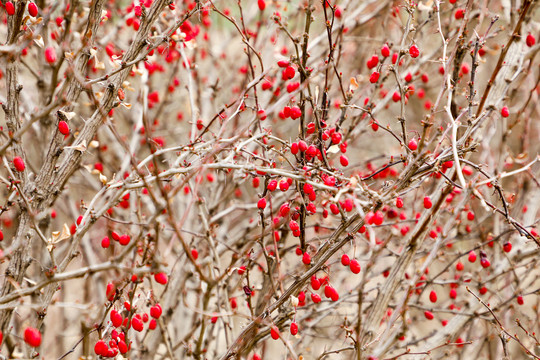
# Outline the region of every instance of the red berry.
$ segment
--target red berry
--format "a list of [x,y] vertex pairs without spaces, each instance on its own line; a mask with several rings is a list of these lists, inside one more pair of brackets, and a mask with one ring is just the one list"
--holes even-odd
[[455,15],[454,15],[456,20],[462,19],[464,16],[465,10],[463,9],[457,9],[455,13]]
[[197,249],[192,249],[191,252],[191,254],[194,260],[197,260],[198,258],[198,254],[199,256]]
[[354,259],[350,261],[350,269],[352,273],[356,274],[360,273],[361,269],[361,267],[358,261],[359,260]]
[[458,262],[456,265],[456,270],[458,271],[462,271],[464,268],[464,264],[462,262]]
[[430,209],[432,206],[432,202],[429,196],[425,196],[427,197],[424,197],[424,206],[426,209]]
[[120,340],[117,345],[118,345],[118,349],[120,352],[120,353],[124,354],[128,352],[129,348],[125,342],[126,341]]
[[417,46],[416,45],[412,45],[409,49],[409,53],[412,58],[417,58],[420,54],[420,52]]
[[29,327],[25,329],[24,334],[24,340],[29,346],[34,347],[39,347],[41,343],[41,334],[39,330],[31,327]]
[[314,275],[311,278],[311,286],[315,291],[320,289],[321,285],[321,283],[319,279]]
[[277,327],[273,326],[271,329],[271,335],[272,339],[276,340],[279,339],[279,331]]
[[60,121],[58,125],[58,129],[61,134],[64,135],[68,135],[70,131],[68,124],[64,121]]
[[456,290],[452,288],[450,291],[449,296],[450,298],[455,299],[456,299],[457,295],[457,291]]
[[288,60],[281,60],[277,62],[278,66],[281,68],[286,68],[290,64]]
[[512,244],[509,242],[507,242],[503,244],[503,250],[508,253],[512,250]]
[[523,305],[524,303],[523,296],[519,295],[517,298],[517,302],[519,305]]
[[292,322],[290,326],[290,332],[293,336],[296,335],[297,335],[298,331],[298,326],[296,322]]
[[401,96],[399,92],[396,91],[396,93],[395,91],[392,97],[392,100],[395,102],[397,102],[401,100]]
[[429,295],[429,298],[432,303],[436,303],[437,301],[437,296],[436,292],[432,290]]
[[403,202],[402,198],[398,197],[397,199],[396,197],[396,207],[398,208],[402,208],[404,206],[404,202]]
[[409,71],[404,78],[405,81],[407,82],[411,82],[412,80],[412,75]]
[[470,251],[468,256],[468,260],[469,262],[474,263],[476,261],[477,257],[476,253],[474,251]]
[[19,158],[18,156],[13,158],[13,164],[15,168],[18,172],[23,172],[25,169],[25,165],[24,161],[20,156]]
[[488,290],[484,285],[483,287],[479,289],[479,293],[482,295],[486,294]]
[[302,113],[300,108],[296,106],[295,106],[290,109],[290,117],[294,120],[301,117]]
[[371,75],[369,79],[370,83],[376,83],[378,80],[380,76],[380,73],[378,71],[374,71]]
[[302,261],[305,265],[309,265],[311,262],[311,258],[309,254],[310,253],[305,252],[302,257]]
[[108,283],[106,287],[106,296],[109,301],[112,301],[116,293],[116,288],[114,284],[112,283]]
[[266,5],[265,1],[263,0],[258,0],[258,6],[260,11],[263,11],[265,9]]
[[483,257],[482,257],[480,261],[482,267],[485,268],[486,268],[490,266],[490,262],[487,258]]
[[28,5],[28,11],[30,15],[30,16],[35,17],[38,15],[38,8],[36,4],[34,2],[30,2]]
[[121,326],[123,322],[123,318],[121,314],[116,310],[112,310],[110,314],[110,319],[114,327],[119,327]]
[[106,357],[108,353],[108,347],[105,341],[101,340],[97,341],[94,347],[94,352],[98,355]]
[[15,14],[15,7],[13,3],[14,2],[9,1],[5,3],[5,6],[7,14],[10,15],[10,16]]
[[501,110],[501,116],[505,118],[509,116],[509,110],[507,106],[504,106]]
[[264,198],[262,198],[258,200],[257,207],[262,210],[265,209],[266,205],[266,199]]
[[162,309],[160,305],[158,303],[150,308],[150,314],[153,318],[157,318],[156,319],[160,317],[162,313]]
[[293,79],[295,75],[295,71],[294,67],[290,66],[288,66],[283,70],[282,75],[282,79],[284,80],[288,80]]
[[138,332],[140,332],[143,330],[144,326],[143,321],[138,317],[133,317],[131,321],[131,325],[134,330]]
[[348,255],[347,254],[343,254],[341,258],[341,264],[344,266],[349,266],[350,262],[350,259]]
[[55,63],[57,59],[57,55],[55,49],[52,47],[47,47],[45,50],[45,58],[48,63],[51,64]]
[[379,61],[379,59],[377,55],[373,55],[367,62],[367,66],[370,70],[371,69],[375,67],[376,67]]
[[424,314],[426,319],[431,320],[434,318],[433,312],[432,314],[430,311],[425,311]]
[[381,55],[384,57],[388,57],[390,54],[390,50],[388,46],[388,45],[385,44],[381,49]]
[[418,147],[418,143],[417,142],[414,138],[409,141],[408,146],[411,151],[415,151]]
[[314,303],[318,303],[322,301],[321,296],[315,293],[312,293],[311,296],[311,298]]
[[526,38],[526,45],[529,47],[531,47],[535,45],[536,41],[535,37],[531,34],[529,33]]
[[105,236],[101,241],[101,244],[102,248],[108,248],[110,245],[110,241],[109,237]]
[[467,214],[467,218],[469,221],[473,221],[475,219],[475,215],[474,212],[470,211]]
[[168,278],[166,274],[162,272],[158,273],[157,272],[154,276],[155,281],[160,284],[164,285],[167,284],[168,280]]
[[128,245],[130,241],[130,236],[126,234],[122,235],[121,235],[119,239],[119,243],[124,246]]

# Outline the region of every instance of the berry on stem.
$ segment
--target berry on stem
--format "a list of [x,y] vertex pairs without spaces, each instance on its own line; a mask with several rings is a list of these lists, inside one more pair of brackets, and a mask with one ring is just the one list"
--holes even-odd
[[278,340],[280,335],[279,336],[279,331],[277,327],[273,326],[271,328],[270,334],[271,332],[271,338],[275,340]]
[[420,52],[417,46],[416,45],[412,45],[409,49],[409,53],[412,58],[417,58],[419,56]]
[[8,15],[11,16],[15,14],[15,7],[13,2],[9,1],[5,3],[5,8]]
[[535,37],[530,33],[529,33],[526,38],[526,45],[529,47],[531,47],[535,45],[536,41]]
[[58,129],[61,134],[65,136],[69,134],[70,132],[69,126],[66,121],[60,121],[58,125]]
[[49,64],[53,64],[55,63],[57,59],[57,55],[55,49],[52,47],[47,47],[45,50],[45,59]]
[[34,347],[39,347],[42,339],[40,331],[38,329],[30,327],[27,327],[24,332],[24,340],[29,346]]
[[411,151],[415,151],[418,147],[418,143],[417,143],[416,139],[413,138],[409,141],[408,146]]
[[13,158],[13,164],[17,172],[23,172],[25,169],[25,165],[24,161],[20,156],[19,158],[18,156]]
[[168,280],[168,278],[166,274],[162,272],[158,273],[157,272],[154,276],[155,281],[160,284],[164,285],[167,284]]
[[432,206],[432,202],[430,197],[429,196],[425,196],[423,202],[425,210],[426,209],[430,209]]
[[30,15],[30,16],[35,17],[38,15],[38,8],[36,4],[34,2],[30,2],[28,5],[28,11]]

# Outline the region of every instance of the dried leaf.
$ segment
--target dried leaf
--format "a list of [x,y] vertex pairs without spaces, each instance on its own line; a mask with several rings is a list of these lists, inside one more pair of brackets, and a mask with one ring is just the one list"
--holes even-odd
[[44,46],[44,43],[43,38],[39,35],[35,35],[37,36],[33,39],[36,44],[41,48],[45,47]]
[[103,185],[107,185],[108,180],[106,176],[105,176],[101,173],[99,173],[99,177],[100,181]]
[[197,49],[197,42],[196,44],[195,40],[192,40],[185,42],[186,47],[191,50],[195,49],[196,47]]
[[65,222],[61,231],[54,231],[51,233],[51,237],[49,240],[49,244],[56,244],[62,241],[70,238],[71,236],[70,230],[66,223]]
[[96,62],[94,66],[97,69],[101,69],[101,70],[105,69],[105,67],[104,63],[98,60],[97,61],[97,56],[96,58],[95,57],[96,61]]
[[358,89],[359,85],[355,77],[351,77],[350,80],[349,92],[353,92]]
[[58,111],[58,112],[60,116],[67,120],[68,121],[72,119],[77,114],[74,112],[65,112],[61,110]]
[[76,55],[72,52],[65,52],[64,55],[67,60],[73,60],[75,56]]
[[340,151],[340,150],[339,146],[336,145],[332,145],[327,151],[327,153],[336,154],[334,153],[339,153]]
[[70,148],[81,152],[85,152],[87,148],[86,143],[86,141],[81,142],[83,143],[73,146],[67,146],[63,148],[67,149],[71,149]]

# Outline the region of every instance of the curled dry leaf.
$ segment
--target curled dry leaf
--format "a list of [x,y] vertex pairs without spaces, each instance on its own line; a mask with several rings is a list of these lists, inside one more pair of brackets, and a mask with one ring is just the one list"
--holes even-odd
[[73,60],[75,58],[75,54],[72,52],[64,52],[64,55],[67,60]]
[[355,77],[351,77],[350,80],[349,91],[353,92],[358,89],[359,85],[356,78]]
[[106,176],[104,176],[100,171],[99,173],[99,177],[100,181],[103,185],[107,185],[108,180]]
[[341,152],[340,151],[340,149],[338,145],[332,145],[332,147],[331,145],[329,149],[328,147],[327,153],[333,154]]
[[40,48],[44,48],[44,42],[42,36],[38,35],[36,35],[33,40],[35,44],[39,46]]
[[62,117],[67,121],[71,120],[77,114],[74,112],[67,112],[60,110],[59,109],[58,114]]
[[70,229],[66,223],[64,223],[61,231],[53,231],[51,234],[51,238],[49,239],[49,243],[52,244],[56,244],[71,237]]
[[84,141],[80,144],[73,146],[67,146],[63,148],[67,149],[71,149],[70,148],[81,152],[85,152],[87,148],[86,143],[86,141],[82,140]]

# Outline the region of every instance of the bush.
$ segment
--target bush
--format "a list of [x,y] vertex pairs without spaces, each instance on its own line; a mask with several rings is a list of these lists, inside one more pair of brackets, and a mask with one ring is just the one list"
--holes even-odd
[[2,354],[10,358],[111,358],[120,354],[135,359],[343,358],[362,359],[445,357],[538,358],[538,219],[540,203],[538,98],[540,73],[538,54],[539,9],[533,0],[480,2],[460,0],[438,1],[244,1],[38,1],[17,0],[3,3],[1,99],[4,112],[0,143],[2,195],[0,211],[2,278],[0,319]]

